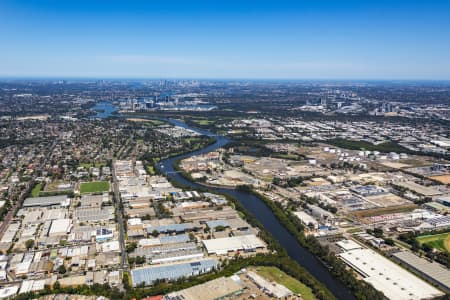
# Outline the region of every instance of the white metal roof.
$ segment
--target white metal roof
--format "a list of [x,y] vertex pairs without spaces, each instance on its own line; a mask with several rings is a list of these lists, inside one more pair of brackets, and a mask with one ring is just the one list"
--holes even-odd
[[215,239],[206,240],[202,240],[203,243],[209,254],[210,253],[224,254],[230,251],[244,250],[247,249],[262,248],[266,246],[255,234],[246,235],[233,237],[227,237]]
[[352,240],[350,240],[344,239],[346,240],[342,240],[336,243],[339,247],[346,251],[357,249],[359,249],[363,248],[361,245]]
[[355,249],[339,254],[343,260],[353,268],[364,276],[364,280],[372,285],[378,290],[384,293],[387,298],[394,300],[415,300],[432,298],[444,294],[432,286],[381,255],[370,249]]
[[57,220],[53,220],[50,228],[49,235],[56,234],[64,234],[68,232],[71,226],[72,222],[72,220],[70,219],[55,219]]

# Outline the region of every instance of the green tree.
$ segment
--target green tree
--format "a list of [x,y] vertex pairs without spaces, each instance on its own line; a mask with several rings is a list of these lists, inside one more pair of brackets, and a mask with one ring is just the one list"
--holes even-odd
[[384,239],[385,244],[389,245],[390,246],[394,246],[394,244],[395,244],[393,239],[391,238],[388,238]]
[[132,252],[137,248],[137,243],[135,242],[133,242],[129,244],[126,247],[126,249],[127,253],[131,253]]
[[225,230],[225,227],[221,225],[217,226],[216,225],[215,230],[216,232],[220,232]]
[[56,281],[53,286],[53,291],[54,289],[55,293],[58,293],[60,291],[61,287],[59,281]]
[[61,274],[65,274],[67,271],[65,266],[63,265],[62,265],[58,267],[58,273]]
[[32,248],[34,245],[34,240],[30,239],[26,241],[25,244],[25,245],[28,250]]
[[143,256],[136,256],[136,264],[144,264],[146,262],[146,258]]
[[378,238],[381,238],[383,235],[383,230],[380,228],[375,228],[373,231],[374,236]]

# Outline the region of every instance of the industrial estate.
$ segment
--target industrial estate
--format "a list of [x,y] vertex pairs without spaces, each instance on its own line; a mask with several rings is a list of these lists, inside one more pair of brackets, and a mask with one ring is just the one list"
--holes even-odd
[[[288,84],[273,85],[304,101],[279,96],[279,109],[254,107],[257,100],[242,100],[238,90],[251,88],[253,94],[263,99],[267,86],[262,89],[260,84],[189,81],[147,81],[140,83],[89,82],[63,81],[25,84],[21,80],[0,83],[1,139],[0,158],[1,219],[0,236],[0,299],[184,299],[188,300],[219,299],[445,299],[450,291],[450,140],[449,107],[440,102],[426,107],[411,100],[406,111],[404,103],[381,101],[365,96],[363,88]],[[386,94],[394,96],[398,88],[382,87]]]

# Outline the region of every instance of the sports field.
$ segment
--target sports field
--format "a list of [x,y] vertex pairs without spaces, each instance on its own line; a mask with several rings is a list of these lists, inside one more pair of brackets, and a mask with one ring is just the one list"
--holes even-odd
[[447,252],[450,253],[450,232],[446,233],[433,235],[429,235],[421,236],[417,237],[417,241],[421,244],[427,243],[429,245],[434,248],[443,252]]
[[268,280],[276,282],[283,285],[296,294],[301,294],[302,298],[306,300],[314,300],[316,299],[311,289],[296,279],[288,275],[279,269],[275,267],[260,266],[255,268],[255,271],[260,275]]
[[96,181],[92,182],[85,182],[80,184],[80,194],[87,193],[105,192],[109,191],[109,182],[105,181]]

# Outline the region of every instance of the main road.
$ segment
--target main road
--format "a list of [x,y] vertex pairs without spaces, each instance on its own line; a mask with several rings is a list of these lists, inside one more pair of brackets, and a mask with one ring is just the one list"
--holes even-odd
[[113,160],[112,165],[113,190],[113,196],[116,208],[116,212],[117,220],[119,228],[119,240],[121,251],[121,266],[124,271],[129,269],[127,255],[125,244],[125,235],[123,223],[123,208],[120,197],[119,189],[119,185],[117,179],[114,164],[115,166],[115,160]]

